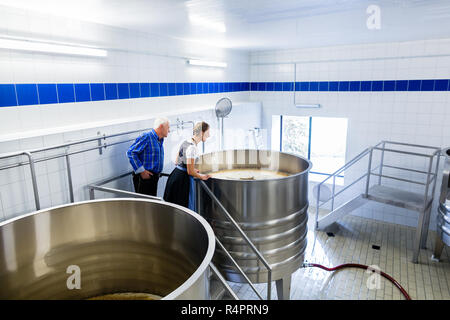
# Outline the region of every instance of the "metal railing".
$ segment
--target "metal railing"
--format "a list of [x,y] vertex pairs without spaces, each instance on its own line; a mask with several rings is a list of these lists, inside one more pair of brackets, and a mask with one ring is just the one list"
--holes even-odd
[[[388,141],[382,141],[375,146],[367,148],[317,185],[318,191],[316,205],[315,225],[317,230],[318,226],[319,208],[331,201],[331,211],[334,211],[334,203],[336,197],[361,180],[366,178],[366,182],[364,195],[367,199],[369,192],[370,180],[370,176],[374,176],[378,177],[378,185],[381,185],[381,179],[383,178],[405,182],[425,186],[424,197],[424,203],[423,210],[426,210],[432,202],[435,190],[440,158],[441,149],[436,147]],[[428,167],[428,171],[424,171],[408,168],[389,165],[384,163],[385,152],[401,154],[421,157],[425,157],[429,159]],[[361,161],[368,154],[368,167],[366,172],[354,181],[343,188],[338,192],[335,192],[336,178],[339,174]],[[383,173],[383,168],[391,168],[411,172],[425,174],[427,175],[425,182],[417,181],[384,174]],[[404,151],[390,148],[385,148],[387,144],[400,146],[430,149],[434,151],[432,154]],[[333,179],[332,186],[331,196],[320,204],[320,195],[321,187],[331,178]],[[381,156],[380,165],[372,169],[373,151],[381,151]],[[437,156],[436,167],[432,173],[433,163],[433,159]],[[429,187],[432,182],[433,184],[431,195],[429,195]],[[374,172],[378,169],[378,173]]]
[[[318,184],[318,192],[316,202],[315,229],[318,229],[318,223],[319,211],[320,207],[328,203],[331,199],[331,208],[330,212],[334,210],[334,206],[335,198],[339,195],[358,182],[367,176],[367,173],[364,174],[338,192],[336,194],[336,177],[344,171],[348,169],[358,162],[367,155],[371,152],[371,148],[367,148],[340,168],[326,178]],[[333,178],[332,191],[331,197],[321,203],[320,202],[320,196],[321,188],[330,178]]]
[[[141,198],[145,198],[147,199],[163,201],[164,200],[160,197],[147,195],[123,190],[109,187],[104,187],[104,185],[113,181],[126,177],[130,177],[133,171],[130,171],[114,177],[105,179],[87,186],[89,193],[90,200],[95,200],[95,191],[100,191],[130,197]],[[168,177],[169,175],[165,173],[161,173],[160,176]]]
[[[255,246],[225,208],[206,184],[203,180],[198,180],[197,182],[205,191],[208,195],[218,206],[224,214],[234,227],[239,233],[249,246],[256,255],[259,260],[263,263],[268,272],[267,285],[267,300],[271,300],[271,291],[272,273],[272,269],[269,264],[264,257]],[[252,289],[261,300],[264,300],[253,284],[231,255],[226,249],[220,241],[216,237],[216,241],[227,256],[231,260],[233,264],[241,274]]]
[[[33,149],[26,151],[14,152],[0,155],[0,160],[18,157],[24,155],[28,156],[28,161],[11,164],[0,167],[0,171],[27,165],[30,166],[32,185],[36,210],[41,210],[40,203],[35,166],[36,163],[47,161],[60,158],[65,158],[66,164],[66,168],[70,202],[74,202],[74,197],[72,177],[71,169],[70,156],[99,149],[100,154],[102,154],[102,150],[112,146],[129,142],[134,141],[137,137],[116,142],[108,143],[101,141],[109,138],[118,137],[136,133],[140,133],[146,131],[151,130],[151,128],[145,128],[143,129],[128,131],[107,135],[98,133],[98,137],[82,139],[65,143],[47,147]],[[81,145],[98,140],[98,145],[94,147],[87,147],[81,150],[71,151],[67,149],[72,146]],[[37,154],[48,151],[57,150],[60,149],[65,149],[64,153],[48,156],[43,156],[39,158],[35,158],[34,154]]]

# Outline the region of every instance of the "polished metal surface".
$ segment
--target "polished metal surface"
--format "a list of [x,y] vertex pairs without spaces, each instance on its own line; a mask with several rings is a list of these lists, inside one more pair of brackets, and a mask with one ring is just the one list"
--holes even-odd
[[441,187],[440,202],[438,210],[437,222],[438,226],[437,231],[438,236],[443,243],[450,246],[450,148],[442,150],[445,158],[443,174]]
[[231,112],[232,108],[232,103],[230,99],[228,98],[222,98],[218,100],[215,107],[215,112],[217,117],[219,118],[223,118],[225,117]]
[[[273,151],[253,150],[229,150],[207,154],[199,157],[197,167],[203,173],[209,173],[227,169],[249,168],[266,169],[288,173],[290,176],[278,178],[261,180],[238,180],[211,178],[205,182],[210,189],[246,234],[268,262],[272,270],[272,280],[280,280],[291,274],[302,265],[306,246],[308,195],[308,173],[312,164],[306,159],[290,154]],[[213,202],[204,189],[199,189],[197,200],[199,213],[207,219],[212,225],[216,235],[238,263],[251,281],[259,283],[267,281],[268,271],[262,263],[240,235],[225,218],[217,204]],[[243,278],[230,263],[223,251],[218,248],[214,260],[217,266],[229,281],[244,282]]]
[[216,116],[218,120],[219,132],[220,132],[219,139],[219,146],[221,150],[223,150],[224,142],[224,122],[223,118],[224,118],[231,112],[232,108],[232,103],[230,99],[225,97],[220,99],[219,99],[216,104],[215,109]]
[[[0,223],[0,299],[82,299],[116,292],[142,292],[159,295],[166,299],[209,299],[209,284],[208,280],[209,264],[215,251],[215,240],[213,231],[207,222],[197,214],[181,206],[152,200],[132,199],[108,199],[76,203],[39,211]],[[79,268],[80,289],[68,286],[77,274],[72,272],[73,268]]]

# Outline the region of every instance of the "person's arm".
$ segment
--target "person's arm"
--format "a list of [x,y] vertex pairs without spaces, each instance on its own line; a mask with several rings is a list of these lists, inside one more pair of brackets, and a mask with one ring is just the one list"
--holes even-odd
[[187,172],[189,175],[202,180],[206,180],[210,178],[210,175],[205,174],[201,174],[200,175],[199,170],[195,169],[195,159],[193,158],[187,158]]
[[152,173],[144,168],[143,165],[142,161],[140,160],[140,156],[141,154],[145,149],[147,145],[147,136],[143,135],[139,137],[138,137],[135,142],[131,145],[127,152],[127,155],[129,159],[129,161],[132,167],[136,174],[140,174],[143,179],[149,179],[152,174]]
[[195,169],[195,159],[197,155],[197,151],[196,147],[192,146],[189,146],[186,151],[186,159],[187,163],[186,164],[187,168],[187,172],[189,175],[202,180],[207,180],[211,176],[203,174],[199,173],[199,170]]

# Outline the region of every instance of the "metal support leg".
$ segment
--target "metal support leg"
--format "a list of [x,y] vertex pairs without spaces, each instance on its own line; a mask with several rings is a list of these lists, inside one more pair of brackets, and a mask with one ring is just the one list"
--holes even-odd
[[196,196],[195,205],[195,210],[200,216],[201,214],[200,210],[201,198],[201,194],[202,190],[200,185],[198,179],[195,179]]
[[89,196],[90,200],[94,200],[95,198],[95,190],[93,188],[89,188]]
[[436,242],[433,255],[432,254],[432,259],[435,260],[439,261],[444,247],[444,244],[442,240],[438,234],[436,234]]
[[36,176],[35,163],[32,154],[29,152],[24,152],[23,154],[27,156],[29,160],[31,176],[33,188],[35,204],[36,210],[40,210],[40,200],[39,196],[37,183]]
[[292,275],[287,275],[289,276],[284,277],[281,279],[275,281],[276,283],[277,294],[278,300],[290,300],[291,277],[291,276]]
[[419,215],[419,219],[418,224],[416,229],[416,233],[414,243],[414,250],[412,263],[418,263],[418,258],[420,251],[421,245],[422,233],[424,225],[424,221],[426,213],[425,211],[421,211]]
[[382,173],[383,171],[384,157],[385,142],[383,142],[382,147],[383,150],[381,154],[381,158],[380,165],[379,174],[378,185],[381,185]]
[[370,184],[371,166],[372,164],[373,148],[371,148],[370,151],[368,163],[368,167],[367,178],[366,183],[365,192],[364,194],[366,199],[368,197],[368,193]]
[[426,249],[426,245],[428,236],[428,232],[429,228],[430,218],[432,206],[432,204],[431,203],[428,209],[427,209],[425,213],[423,230],[421,240],[421,248]]
[[74,203],[74,195],[72,177],[71,168],[69,155],[66,155],[66,161],[68,180],[69,194],[71,204],[72,203]]

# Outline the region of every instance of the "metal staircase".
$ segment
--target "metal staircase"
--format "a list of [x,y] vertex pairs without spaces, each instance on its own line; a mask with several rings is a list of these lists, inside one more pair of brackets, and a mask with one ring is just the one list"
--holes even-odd
[[[316,213],[316,230],[324,230],[341,218],[371,201],[419,212],[419,219],[416,231],[414,246],[413,262],[417,264],[420,248],[425,248],[430,219],[430,215],[436,184],[441,148],[388,141],[382,141],[375,146],[366,149],[316,186],[317,190]],[[367,169],[364,174],[355,179],[336,193],[336,177],[357,164],[361,165],[363,160],[367,160]],[[425,159],[428,169],[427,171],[405,167],[404,164],[410,162],[412,157]],[[357,186],[358,182],[360,187],[349,199],[335,208],[336,198],[353,186]],[[332,184],[331,196],[321,202],[320,193],[327,182]],[[398,174],[400,172],[406,172],[410,175],[418,175],[425,176],[425,181],[412,180]],[[396,159],[401,165],[385,164],[387,153],[401,158]],[[319,219],[319,210],[329,204],[330,212]],[[409,191],[413,185],[418,185],[424,188],[423,193]],[[390,186],[386,183],[393,180],[402,182],[402,186]],[[388,169],[395,169],[395,175],[382,173]],[[374,167],[374,156],[379,156],[379,165]],[[413,152],[405,149],[417,149],[422,150]],[[372,177],[378,177],[374,183]],[[360,182],[364,183],[362,187]]]

